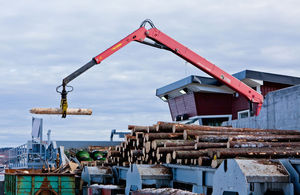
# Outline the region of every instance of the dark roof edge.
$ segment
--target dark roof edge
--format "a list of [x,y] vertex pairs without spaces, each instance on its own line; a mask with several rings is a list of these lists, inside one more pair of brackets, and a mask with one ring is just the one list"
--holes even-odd
[[163,87],[156,89],[156,96],[159,96],[167,93],[174,90],[185,86],[192,83],[199,83],[213,85],[219,85],[220,83],[214,79],[209,77],[205,77],[201,76],[192,75],[187,77],[170,84],[167,85]]
[[240,80],[246,79],[247,78],[252,79],[261,80],[269,82],[284,84],[292,85],[296,85],[300,84],[300,78],[298,77],[284,75],[271,73],[255,71],[253,70],[247,70],[246,68],[246,70],[233,74],[233,76]]

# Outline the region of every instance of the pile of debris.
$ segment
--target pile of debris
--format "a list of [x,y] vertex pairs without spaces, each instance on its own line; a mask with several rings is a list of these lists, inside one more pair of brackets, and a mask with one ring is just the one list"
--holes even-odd
[[110,148],[105,165],[112,165],[127,166],[133,163],[140,164],[154,164],[171,163],[187,165],[196,165],[217,167],[222,161],[222,159],[242,157],[245,158],[287,158],[300,156],[300,131],[292,130],[268,130],[244,128],[220,127],[205,126],[163,122],[159,122],[152,126],[139,126],[129,125],[127,129],[131,130],[131,135],[126,135],[125,140],[120,146]]

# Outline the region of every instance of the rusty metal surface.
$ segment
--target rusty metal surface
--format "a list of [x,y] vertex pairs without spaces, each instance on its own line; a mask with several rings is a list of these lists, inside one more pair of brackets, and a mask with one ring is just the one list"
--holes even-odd
[[15,173],[7,173],[5,176],[5,191],[7,195],[14,194],[39,194],[43,193],[60,194],[72,195],[75,194],[75,179],[74,174],[64,174],[32,173],[22,173],[15,171]]
[[269,182],[289,182],[289,174],[281,163],[270,160],[263,160],[265,159],[259,160],[242,160],[236,159],[236,161],[239,166],[247,179],[248,182],[256,181]]

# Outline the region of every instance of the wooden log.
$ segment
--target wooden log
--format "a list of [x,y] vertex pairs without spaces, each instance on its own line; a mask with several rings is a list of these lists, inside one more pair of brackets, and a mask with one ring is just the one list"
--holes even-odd
[[227,148],[254,148],[271,147],[300,147],[300,142],[245,142],[233,141],[229,141],[227,144]]
[[182,160],[184,159],[176,159],[176,163],[178,164],[182,164]]
[[154,150],[158,149],[156,148],[159,147],[163,147],[165,143],[169,141],[170,140],[166,140],[156,139],[158,140],[153,140],[151,143],[151,148]]
[[122,166],[127,167],[129,167],[129,162],[128,161],[124,161],[122,164]]
[[255,136],[264,135],[273,135],[266,132],[260,132],[262,131],[256,132],[245,132],[227,131],[202,131],[188,130],[184,130],[183,136],[185,140],[190,139],[195,139],[196,136],[201,135],[226,135],[230,136],[247,135]]
[[113,157],[120,157],[121,155],[122,154],[118,151],[114,150],[109,150],[108,152],[108,156]]
[[[60,108],[32,108],[30,111],[30,113],[35,114],[50,114],[48,115],[62,114],[62,109]],[[68,108],[67,111],[67,115],[91,115],[92,113],[92,109],[73,108]]]
[[128,144],[131,140],[136,140],[136,136],[134,136],[128,134],[126,135],[125,136],[125,140],[127,146]]
[[221,149],[217,151],[217,157],[220,158],[233,158],[237,157],[260,158],[286,158],[290,157],[299,158],[300,154],[300,148],[290,147],[275,147],[273,148],[231,148]]
[[287,142],[300,141],[300,136],[298,135],[269,135],[251,136],[246,136],[242,135],[240,136],[234,136],[230,137],[230,141],[263,141],[276,142],[280,141],[283,142]]
[[174,160],[177,159],[197,159],[202,156],[208,156],[208,151],[206,150],[200,150],[196,151],[188,151],[190,152],[184,151],[173,151],[172,156],[172,157]]
[[200,136],[196,136],[196,141],[199,142],[228,142],[229,138],[229,136],[223,135],[218,136],[216,135],[198,135]]
[[147,133],[155,133],[156,131],[156,125],[152,125],[154,126],[148,126],[147,131]]
[[228,144],[226,143],[219,143],[203,142],[199,142],[194,144],[194,148],[197,150],[198,149],[213,148],[226,148]]
[[157,139],[181,139],[183,138],[183,134],[181,133],[146,133],[145,135],[146,141],[151,141]]
[[174,162],[172,158],[172,154],[170,153],[169,152],[166,156],[166,163],[170,164],[170,163]]
[[212,161],[213,160],[209,157],[206,156],[202,156],[198,158],[197,161],[196,161],[199,166],[210,166]]
[[210,131],[218,131],[226,129],[232,129],[228,127],[221,127],[205,126],[196,125],[182,124],[175,124],[173,127],[173,133],[177,133],[182,132],[185,130],[193,130]]
[[142,150],[131,150],[130,152],[131,156],[135,157],[139,157],[144,155],[143,154]]
[[270,134],[283,135],[300,135],[300,131],[296,130],[284,130],[266,129],[262,129],[244,128],[239,128],[225,127],[207,126],[193,125],[179,124],[175,124],[173,127],[173,133],[179,133],[184,131],[185,130],[204,131],[211,131],[230,132],[258,132]]
[[151,150],[151,142],[146,142],[144,147],[145,149],[145,153],[148,154]]
[[[162,139],[157,139],[159,140],[154,140],[153,139],[152,144],[151,146],[153,150],[156,150],[157,147],[172,147],[181,146],[181,142],[182,144],[182,146],[186,144],[187,145],[194,145],[195,142],[193,141],[182,140]],[[189,144],[192,142],[193,142],[193,144]]]
[[224,159],[214,159],[213,161],[212,159],[211,166],[213,168],[218,168],[221,163],[222,163]]
[[172,147],[187,146],[194,146],[196,142],[192,140],[193,141],[187,140],[170,140],[164,143],[164,147]]
[[164,122],[160,121],[157,123],[156,130],[158,132],[170,132],[170,134],[173,130],[173,125],[177,123]]
[[191,151],[195,150],[195,147],[193,146],[181,146],[179,147],[158,147],[156,151],[157,154],[159,154],[172,153],[174,151]]
[[136,125],[128,125],[128,130],[133,130],[135,126]]

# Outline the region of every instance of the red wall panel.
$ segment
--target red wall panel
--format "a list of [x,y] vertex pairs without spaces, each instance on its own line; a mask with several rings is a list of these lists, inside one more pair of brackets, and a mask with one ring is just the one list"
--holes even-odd
[[268,82],[264,81],[263,85],[261,87],[261,91],[263,96],[264,96],[268,95],[266,94],[272,91],[278,90],[284,88],[289,87],[292,85],[283,84]]
[[231,114],[232,110],[232,94],[209,93],[195,93],[195,97],[197,109],[197,114],[200,115],[218,115]]

